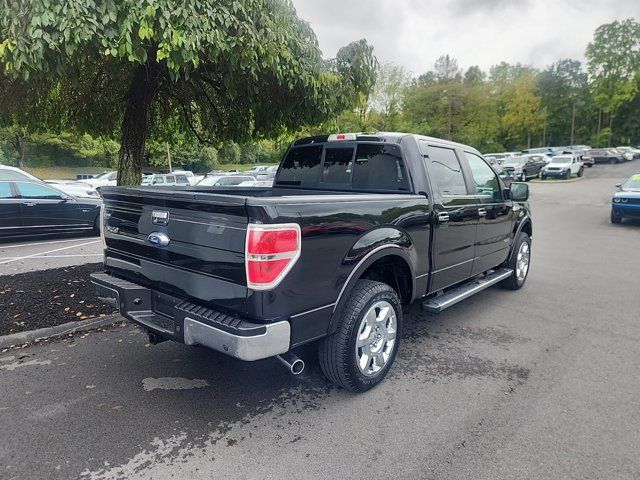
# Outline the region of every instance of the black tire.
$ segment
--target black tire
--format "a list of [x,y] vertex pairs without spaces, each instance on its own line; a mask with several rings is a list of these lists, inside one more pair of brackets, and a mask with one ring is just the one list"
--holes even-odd
[[593,164],[589,163],[585,165],[589,168],[592,168],[593,166]]
[[[343,309],[336,332],[320,341],[319,348],[319,363],[324,374],[332,383],[354,392],[364,392],[374,387],[384,379],[393,363],[399,347],[402,331],[402,307],[397,294],[388,284],[369,280],[359,280],[355,286]],[[396,322],[396,335],[390,356],[382,368],[372,376],[365,376],[357,366],[356,342],[359,334],[358,330],[366,313],[375,303],[385,301],[393,306]]]
[[615,211],[612,207],[610,217],[611,223],[615,224],[619,224],[622,223],[622,216],[615,213]]
[[581,167],[577,174],[578,177],[582,177],[584,172],[584,169],[582,168]]
[[518,253],[523,243],[528,243],[529,256],[531,252],[531,238],[524,232],[520,232],[514,244],[511,257],[502,266],[513,270],[513,273],[507,278],[499,283],[500,287],[510,290],[517,290],[523,287],[527,279],[530,268],[530,264],[523,279],[519,279],[516,272],[516,265],[518,258]]
[[543,173],[542,172],[540,176],[541,180],[545,180],[547,179],[547,175],[546,175]]
[[521,180],[522,182],[526,182],[527,180],[527,175],[526,171],[523,171],[521,175]]

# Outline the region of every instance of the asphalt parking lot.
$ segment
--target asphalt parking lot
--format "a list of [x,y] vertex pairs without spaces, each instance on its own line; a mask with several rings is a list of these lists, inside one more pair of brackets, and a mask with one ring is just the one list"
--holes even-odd
[[77,237],[65,236],[39,238],[34,240],[29,239],[0,243],[0,275],[2,275],[55,268],[102,261],[102,247],[100,238],[93,236],[84,236]]
[[[332,387],[322,376],[312,350],[303,352],[308,367],[300,377],[292,377],[273,359],[243,364],[214,352],[166,342],[152,347],[134,326],[125,326],[0,354],[0,478],[85,478],[90,479],[163,478],[375,478],[510,479],[537,478],[640,479],[640,331],[637,276],[640,265],[640,224],[611,225],[609,221],[609,204],[614,185],[640,170],[640,161],[617,165],[599,165],[586,171],[583,179],[570,183],[531,183],[534,224],[532,270],[526,287],[516,293],[492,288],[434,317],[414,308],[408,317],[399,357],[387,380],[367,394],[353,395]],[[31,263],[36,256],[16,262]]]

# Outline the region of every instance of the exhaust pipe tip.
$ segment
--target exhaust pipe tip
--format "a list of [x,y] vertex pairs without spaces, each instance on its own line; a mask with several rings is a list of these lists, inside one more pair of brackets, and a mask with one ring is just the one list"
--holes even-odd
[[277,355],[277,359],[289,370],[291,374],[295,375],[299,375],[304,371],[305,365],[304,361],[291,352],[288,352],[280,355]]

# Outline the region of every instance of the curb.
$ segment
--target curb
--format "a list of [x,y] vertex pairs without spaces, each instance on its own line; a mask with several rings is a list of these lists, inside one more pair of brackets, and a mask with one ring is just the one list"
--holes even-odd
[[6,348],[14,346],[32,343],[65,335],[86,331],[124,321],[126,320],[118,314],[114,314],[103,317],[99,317],[76,322],[71,322],[52,327],[47,327],[39,329],[2,336],[0,336],[0,348]]
[[543,180],[538,178],[534,179],[529,180],[530,183],[545,184],[549,184],[570,183],[574,183],[580,181],[584,179],[584,175],[583,177],[579,177],[573,178],[567,180],[559,179],[547,179]]

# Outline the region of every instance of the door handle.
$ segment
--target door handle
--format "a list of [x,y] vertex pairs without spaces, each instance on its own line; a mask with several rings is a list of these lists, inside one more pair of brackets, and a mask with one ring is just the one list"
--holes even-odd
[[437,219],[438,219],[438,223],[445,223],[449,222],[450,218],[448,212],[438,212]]
[[24,205],[28,207],[32,207],[36,206],[36,203],[30,202],[26,202]]
[[487,212],[485,208],[479,208],[478,211],[478,215],[481,217],[485,217],[487,216]]

